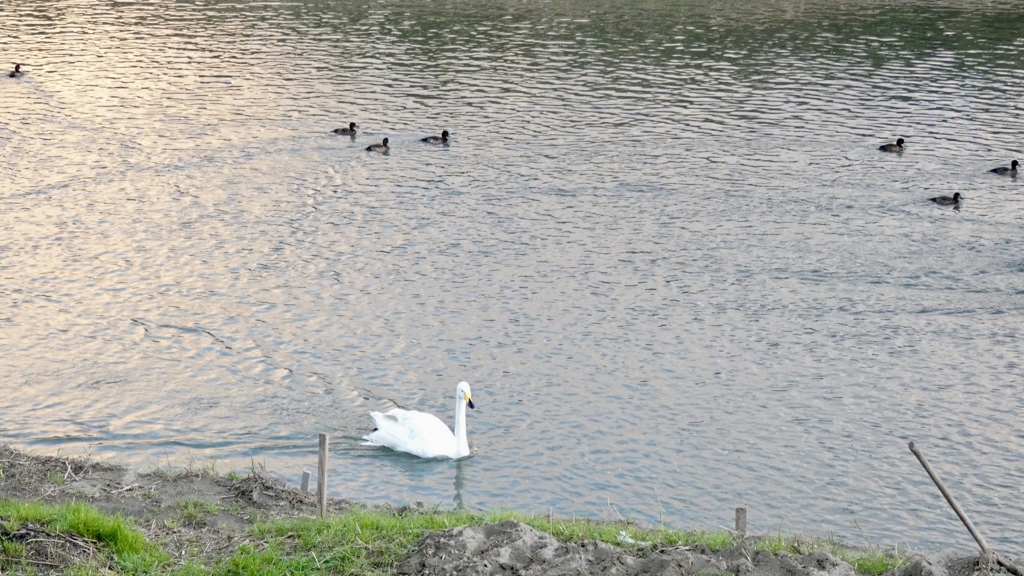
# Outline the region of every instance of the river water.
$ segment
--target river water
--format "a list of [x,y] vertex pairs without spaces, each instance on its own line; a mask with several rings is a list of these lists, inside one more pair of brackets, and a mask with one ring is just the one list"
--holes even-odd
[[[969,549],[972,544],[906,446],[920,445],[992,545],[1006,553],[1024,554],[1022,382],[1024,350],[1024,180],[987,173],[1024,155],[1024,47],[1016,3],[993,1],[538,1],[134,2],[5,0],[0,53],[27,73],[0,81],[0,440],[40,452],[91,456],[141,467],[215,464],[223,471],[260,463],[294,483],[303,469],[315,470],[317,433],[332,435],[331,493],[353,499],[635,520],[685,529],[731,526],[734,507],[747,506],[752,531],[834,535],[852,542]],[[454,387],[462,379],[474,385],[468,428],[475,456],[461,461],[427,461],[359,444],[371,423],[366,412],[401,404],[452,419]],[[959,192],[966,198],[957,208],[934,205],[928,198]],[[417,142],[444,129],[453,135],[449,147]],[[355,139],[330,133],[352,120],[362,129]],[[900,136],[908,142],[901,155],[876,150]],[[393,146],[387,156],[363,151],[386,136]]]

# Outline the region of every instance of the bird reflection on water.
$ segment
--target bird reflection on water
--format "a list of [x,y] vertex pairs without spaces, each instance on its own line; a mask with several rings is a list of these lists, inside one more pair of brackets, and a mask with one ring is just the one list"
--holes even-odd
[[464,493],[465,489],[465,483],[464,468],[466,465],[466,459],[455,460],[454,489],[455,489],[454,500],[456,509],[466,509]]

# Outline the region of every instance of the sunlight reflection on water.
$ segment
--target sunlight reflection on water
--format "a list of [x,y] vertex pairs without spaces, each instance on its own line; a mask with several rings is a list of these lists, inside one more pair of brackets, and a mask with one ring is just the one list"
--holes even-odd
[[[28,72],[22,79],[0,78],[3,203],[0,361],[5,373],[0,439],[44,450],[81,451],[140,466],[211,457],[243,468],[254,458],[291,477],[314,460],[316,433],[333,434],[335,492],[350,498],[633,518],[687,528],[727,525],[736,506],[747,505],[753,530],[819,533],[926,547],[966,545],[905,445],[916,440],[996,547],[1019,554],[1017,492],[1006,471],[1019,468],[1021,347],[1020,181],[986,173],[1021,155],[1022,43],[1012,25],[994,16],[1008,7],[986,3],[678,3],[493,3],[182,4],[16,3],[6,12],[14,34],[0,43]],[[475,457],[462,462],[424,462],[358,445],[370,422],[365,412],[396,402],[451,418],[450,388],[461,379],[471,381],[478,406],[468,421]],[[927,197],[960,191],[968,199],[958,212],[930,205]],[[453,134],[449,147],[422,146],[417,139],[446,128]],[[909,142],[903,155],[879,154],[876,146],[902,136]],[[389,155],[367,155],[365,146],[387,136],[393,145]],[[329,132],[351,120],[363,129],[355,139]]]

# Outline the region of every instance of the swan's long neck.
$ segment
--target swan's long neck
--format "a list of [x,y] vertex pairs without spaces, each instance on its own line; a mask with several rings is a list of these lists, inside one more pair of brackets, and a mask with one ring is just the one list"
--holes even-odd
[[466,422],[466,401],[462,394],[458,393],[456,398],[455,417],[455,428],[454,432],[457,444],[457,451],[456,458],[461,458],[470,454],[467,437]]

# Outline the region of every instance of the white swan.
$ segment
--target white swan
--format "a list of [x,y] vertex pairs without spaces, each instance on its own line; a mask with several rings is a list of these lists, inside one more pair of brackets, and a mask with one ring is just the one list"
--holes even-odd
[[376,426],[374,431],[364,436],[364,445],[381,446],[408,453],[424,458],[432,458],[445,457],[455,459],[468,456],[470,452],[466,432],[466,406],[474,408],[469,384],[461,381],[456,388],[455,429],[454,435],[445,423],[435,416],[429,413],[399,409],[393,409],[385,413],[369,412]]

